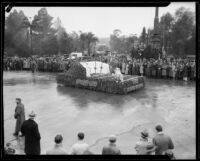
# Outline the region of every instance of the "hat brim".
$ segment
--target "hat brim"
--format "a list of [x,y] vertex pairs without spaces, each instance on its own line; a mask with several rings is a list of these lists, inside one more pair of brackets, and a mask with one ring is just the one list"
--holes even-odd
[[37,116],[35,115],[29,115],[29,117],[33,118]]

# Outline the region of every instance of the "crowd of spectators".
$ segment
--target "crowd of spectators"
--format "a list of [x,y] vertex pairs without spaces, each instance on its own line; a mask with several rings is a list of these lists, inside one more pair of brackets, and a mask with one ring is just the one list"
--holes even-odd
[[65,60],[60,57],[32,57],[24,58],[14,57],[4,58],[4,70],[9,71],[29,70],[30,70],[33,72],[37,71],[44,72],[63,72],[66,67],[68,63],[69,62]]
[[[187,81],[188,80],[195,80],[196,76],[196,65],[194,60],[186,59],[180,59],[182,58],[177,59],[173,58],[169,59],[161,59],[157,60],[153,59],[148,60],[144,58],[145,59],[135,59],[131,60],[123,59],[117,59],[117,67],[120,68],[122,74],[135,75],[140,75],[153,78],[161,78],[168,79],[183,80]],[[13,71],[22,70],[31,70],[32,72],[36,71],[45,72],[63,72],[63,71],[68,69],[70,63],[69,59],[65,59],[61,57],[57,56],[53,56],[55,57],[44,57],[32,58],[34,57],[24,58],[12,57],[4,59],[4,70],[15,70]],[[101,60],[107,63],[111,60],[102,59]]]
[[153,59],[148,60],[146,59],[140,60],[142,59],[135,59],[131,60],[128,60],[130,61],[124,60],[118,61],[117,66],[117,67],[121,69],[122,74],[135,75],[139,75],[154,78],[174,79],[177,80],[186,80],[184,81],[191,80],[195,80],[196,76],[196,66],[195,61],[194,61],[187,59],[161,59],[157,60]]

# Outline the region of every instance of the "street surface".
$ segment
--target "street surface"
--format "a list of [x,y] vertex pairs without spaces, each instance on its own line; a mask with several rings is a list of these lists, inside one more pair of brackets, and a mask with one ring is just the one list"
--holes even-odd
[[[4,132],[5,142],[15,139],[12,135],[15,125],[14,113],[15,107],[15,98],[18,97],[22,98],[22,102],[25,106],[26,118],[28,118],[28,114],[32,109],[37,113],[36,121],[38,122],[41,135],[41,151],[44,155],[46,150],[53,147],[54,143],[54,138],[56,134],[62,134],[64,138],[63,143],[67,151],[70,151],[71,145],[75,143],[77,139],[77,132],[82,131],[86,134],[85,141],[91,145],[90,150],[96,154],[100,154],[103,146],[108,144],[107,136],[115,133],[118,137],[117,144],[123,154],[135,154],[135,144],[140,138],[140,132],[144,129],[148,129],[151,139],[155,134],[154,127],[158,124],[163,124],[164,132],[172,137],[175,147],[174,152],[177,159],[190,159],[195,158],[196,152],[196,115],[195,82],[189,82],[155,79],[146,79],[146,85],[144,89],[125,95],[116,95],[68,87],[58,87],[55,78],[55,74],[49,73],[37,73],[33,74],[30,72],[4,72],[3,76],[4,124]],[[17,149],[17,153],[23,154],[23,138],[18,141],[12,141],[12,143]]]

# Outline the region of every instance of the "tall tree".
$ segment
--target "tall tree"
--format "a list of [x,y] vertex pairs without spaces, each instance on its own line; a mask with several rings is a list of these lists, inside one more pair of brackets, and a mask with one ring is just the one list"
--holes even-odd
[[87,37],[87,33],[82,33],[81,31],[80,37],[81,43],[81,47],[82,53],[84,53],[86,46]]
[[17,10],[15,10],[9,14],[5,21],[5,37],[4,46],[6,51],[8,55],[13,56],[13,55],[24,56],[28,56],[29,52],[28,48],[28,42],[27,40],[28,36],[28,32],[27,28],[24,28],[23,25],[23,21],[26,17],[22,11],[17,12]]
[[144,26],[141,34],[140,40],[144,45],[146,42],[146,28]]
[[[173,40],[172,47],[175,55],[179,56],[183,56],[187,54],[185,48],[186,45],[188,40],[192,37],[194,29],[195,22],[194,21],[194,13],[189,10],[182,7],[175,12],[175,21],[172,28],[172,42]],[[192,42],[195,44],[195,41]],[[193,40],[192,38],[191,40]]]
[[95,36],[92,32],[88,32],[90,33],[87,33],[86,37],[87,43],[88,55],[91,56],[91,48],[92,46],[90,45],[96,45],[96,43],[98,40],[97,36],[96,38]]
[[174,21],[174,17],[169,13],[167,13],[163,15],[162,14],[160,24],[161,28],[160,26],[161,30],[161,46],[164,47],[165,51],[167,51],[167,53],[171,53],[173,51],[170,51],[170,45],[171,47],[173,42],[172,40],[172,36],[171,38],[172,34],[171,33]]
[[[49,15],[46,8],[41,8],[38,12],[38,14],[34,16],[34,18],[32,22],[32,26],[35,26],[32,28],[33,32],[32,34],[33,38],[33,51],[35,54],[44,55],[58,54],[59,47],[58,46],[58,41],[54,41],[56,40],[56,31],[52,26],[53,22],[52,24],[53,17]],[[48,44],[51,44],[51,46],[47,48]],[[46,48],[45,50],[43,49]]]

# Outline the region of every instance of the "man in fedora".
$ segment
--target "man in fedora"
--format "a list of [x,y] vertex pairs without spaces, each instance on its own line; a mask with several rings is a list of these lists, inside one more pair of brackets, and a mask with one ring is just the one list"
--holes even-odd
[[116,143],[117,139],[115,135],[111,135],[109,138],[109,145],[108,146],[104,146],[102,152],[103,155],[120,155],[121,153],[119,149],[117,148]]
[[40,134],[38,129],[38,125],[34,120],[34,119],[36,116],[36,115],[33,110],[29,115],[29,119],[25,121],[24,122],[21,129],[22,135],[25,136],[25,148],[24,150],[26,155],[40,155],[41,150],[40,147],[40,138],[41,140]]
[[13,135],[16,136],[18,136],[20,131],[21,131],[21,127],[25,119],[25,111],[24,106],[21,102],[21,99],[20,98],[16,98],[16,102],[17,106],[16,105],[14,117],[16,120],[16,122],[15,131]]

